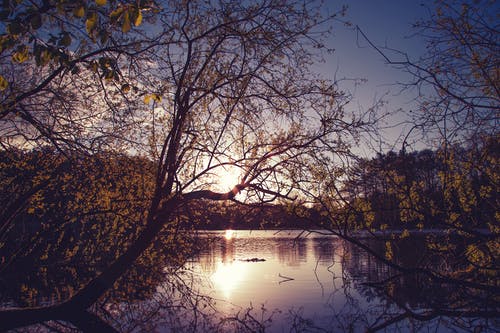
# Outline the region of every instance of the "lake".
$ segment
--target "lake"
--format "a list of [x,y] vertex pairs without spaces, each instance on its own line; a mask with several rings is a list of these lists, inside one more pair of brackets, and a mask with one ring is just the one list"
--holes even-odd
[[[396,279],[382,289],[371,287],[366,283],[383,281],[396,273],[338,237],[297,231],[258,231],[238,230],[208,232],[203,236],[212,240],[185,268],[198,278],[196,288],[200,294],[212,297],[215,301],[214,309],[230,316],[236,312],[241,317],[248,312],[256,328],[271,332],[305,331],[310,332],[363,332],[369,327],[391,332],[486,332],[491,325],[491,321],[475,319],[470,322],[461,318],[451,318],[437,315],[428,322],[404,317],[408,309],[420,314],[431,306],[446,305],[455,291],[442,287],[431,287],[427,285],[419,285],[418,279],[409,277]],[[405,256],[416,258],[420,248],[411,241]],[[498,317],[492,325],[498,328]],[[437,258],[435,264],[440,264]]]
[[[399,274],[352,245],[332,235],[294,231],[278,231],[222,230],[181,233],[178,241],[165,244],[158,242],[138,260],[108,293],[106,293],[91,309],[121,332],[364,332],[368,330],[384,332],[500,332],[500,320],[495,316],[499,307],[499,296],[447,283],[437,284],[424,276]],[[28,266],[26,261],[20,261],[0,277],[0,308],[23,307],[58,304],[69,298],[96,274],[88,261],[80,260],[73,266],[56,262],[51,266]],[[428,250],[425,240],[431,233],[411,236],[393,243],[393,260],[410,267],[417,263],[440,269],[455,267],[450,258]],[[63,322],[51,322],[35,327],[40,332],[74,332]],[[362,238],[377,253],[385,253],[385,239]],[[494,313],[482,319],[477,313]]]

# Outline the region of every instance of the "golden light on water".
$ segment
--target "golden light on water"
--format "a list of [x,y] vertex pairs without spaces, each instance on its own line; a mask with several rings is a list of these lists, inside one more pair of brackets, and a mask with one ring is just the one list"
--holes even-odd
[[224,236],[226,240],[228,240],[232,239],[235,233],[234,230],[230,229],[226,230],[225,229],[225,233]]
[[216,289],[222,292],[222,293],[226,299],[230,298],[232,292],[240,287],[240,285],[243,281],[247,272],[248,266],[246,263],[238,261],[232,261],[234,262],[222,263],[224,262],[219,263],[215,272],[211,275],[211,280],[214,284]]

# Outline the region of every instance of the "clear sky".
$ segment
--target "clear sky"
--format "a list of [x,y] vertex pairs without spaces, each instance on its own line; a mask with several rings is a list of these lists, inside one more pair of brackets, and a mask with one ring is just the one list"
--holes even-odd
[[[404,120],[403,113],[395,111],[401,108],[406,110],[415,109],[416,105],[414,101],[415,93],[400,94],[401,87],[396,82],[407,82],[412,78],[405,73],[386,64],[385,60],[356,32],[355,25],[359,26],[372,42],[381,48],[386,47],[399,50],[408,54],[411,58],[415,59],[425,51],[425,44],[421,38],[413,36],[415,32],[411,25],[419,19],[428,17],[433,1],[415,0],[347,0],[343,2],[330,0],[328,5],[331,10],[339,9],[342,4],[348,4],[348,9],[346,19],[352,23],[354,27],[346,27],[339,23],[333,27],[333,35],[328,46],[335,49],[334,55],[328,58],[326,66],[327,73],[331,73],[331,78],[336,73],[336,78],[362,78],[368,81],[355,89],[347,82],[342,85],[352,91],[354,98],[350,107],[365,109],[373,105],[374,101],[382,97],[389,103],[385,107],[386,111],[397,112],[395,116],[390,118],[390,123],[397,123]],[[395,142],[400,134],[408,130],[408,126],[400,126],[395,129],[388,130],[384,133],[389,141]],[[390,149],[399,150],[401,146],[382,146],[383,150]],[[377,149],[378,143],[372,142]],[[392,57],[398,55],[389,53]]]

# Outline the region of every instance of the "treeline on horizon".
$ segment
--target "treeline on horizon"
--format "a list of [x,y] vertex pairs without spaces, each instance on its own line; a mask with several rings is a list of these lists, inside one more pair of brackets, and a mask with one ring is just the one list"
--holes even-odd
[[426,228],[451,229],[474,234],[479,228],[498,233],[498,190],[498,174],[500,151],[499,136],[478,139],[463,146],[445,146],[436,150],[423,150],[411,152],[389,152],[370,159],[360,159],[349,171],[350,177],[344,184],[343,190],[351,213],[347,218],[352,219],[350,225],[356,228],[377,230],[392,229],[421,229]]
[[[0,236],[0,259],[5,286],[18,286],[10,292],[0,286],[6,296],[17,297],[15,292],[34,282],[19,281],[19,269],[30,271],[30,275],[41,277],[57,268],[59,278],[52,276],[38,279],[39,283],[57,284],[60,276],[64,276],[66,292],[78,289],[104,267],[122,254],[124,249],[134,242],[144,227],[143,223],[154,184],[154,163],[143,157],[112,153],[72,157],[50,149],[36,149],[31,151],[0,151],[0,165],[2,220],[10,223],[2,225]],[[422,229],[442,229],[472,235],[487,229],[490,233],[498,233],[498,196],[497,189],[498,161],[500,150],[498,138],[490,137],[465,147],[449,147],[445,149],[379,154],[372,158],[359,159],[348,172],[341,191],[343,205],[337,205],[334,216],[353,231],[363,230],[374,231],[395,230],[404,231],[400,238],[408,237],[407,231]],[[146,270],[152,272],[159,262],[182,262],[204,245],[188,237],[198,230],[235,229],[313,229],[323,228],[333,230],[330,211],[328,216],[321,206],[305,207],[294,203],[242,205],[231,201],[216,201],[198,200],[179,206],[175,220],[168,224],[156,242],[138,264],[143,269],[134,269],[132,274]],[[45,289],[41,285],[33,289],[33,293],[39,293]],[[138,276],[127,279],[133,282]],[[22,295],[31,295],[24,290]],[[438,246],[446,246],[437,241]]]
[[[351,229],[399,229],[446,228],[447,224],[462,224],[464,229],[487,228],[488,224],[495,223],[497,202],[497,174],[500,145],[497,137],[489,137],[466,147],[448,147],[444,149],[380,153],[372,158],[360,158],[347,172],[347,177],[342,180],[340,197],[343,203],[336,208],[336,213],[348,222]],[[142,221],[154,187],[155,164],[147,158],[114,153],[73,157],[48,149],[36,149],[31,151],[1,151],[1,180],[0,203],[3,208],[3,218],[13,229],[39,231],[45,228],[56,229],[64,224],[69,225],[74,235],[102,228],[106,233],[118,232],[128,237],[136,234],[140,228],[137,221]],[[313,228],[324,225],[321,206],[299,207],[293,203],[243,205],[230,201],[217,202],[198,200],[182,207],[178,215],[183,221],[180,227],[190,229],[220,229]],[[0,236],[4,237],[9,231],[2,228]],[[18,236],[27,237],[25,232]]]

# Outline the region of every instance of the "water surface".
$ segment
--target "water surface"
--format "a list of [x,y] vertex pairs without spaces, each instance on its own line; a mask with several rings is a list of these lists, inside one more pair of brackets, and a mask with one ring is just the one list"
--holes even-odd
[[[197,287],[200,292],[216,299],[216,308],[228,315],[235,312],[241,312],[250,307],[253,315],[263,321],[272,315],[272,322],[265,322],[267,332],[311,331],[364,331],[368,327],[378,327],[385,331],[398,332],[417,331],[447,332],[488,331],[488,327],[480,320],[472,323],[440,315],[428,321],[421,321],[410,318],[395,319],[409,309],[416,312],[424,311],[440,302],[447,305],[449,290],[419,285],[418,279],[398,279],[381,289],[371,287],[369,283],[383,281],[395,273],[361,251],[336,237],[314,233],[306,234],[296,231],[249,231],[239,230],[230,233],[223,231],[208,232],[206,236],[213,240],[208,247],[185,266],[203,278]],[[420,250],[417,243],[410,244],[402,255],[417,261]]]
[[[476,313],[499,313],[499,296],[447,283],[437,284],[424,276],[399,274],[352,245],[336,237],[319,233],[303,233],[299,231],[257,231],[239,230],[234,232],[220,231],[209,231],[181,234],[178,243],[156,243],[129,270],[91,309],[121,332],[364,332],[368,329],[384,332],[499,332],[500,328],[499,317],[481,318]],[[54,263],[34,269],[21,260],[0,276],[0,308],[41,306],[61,303],[69,298],[95,275],[87,261],[79,260],[76,267]],[[453,267],[450,259],[429,250],[425,240],[429,233],[422,236],[415,235],[393,242],[393,259],[406,267],[420,265],[437,269]],[[371,249],[383,254],[385,250],[385,239],[362,238]],[[41,332],[51,331],[72,332],[65,323],[50,323],[54,329],[48,329],[47,323],[34,328]]]

